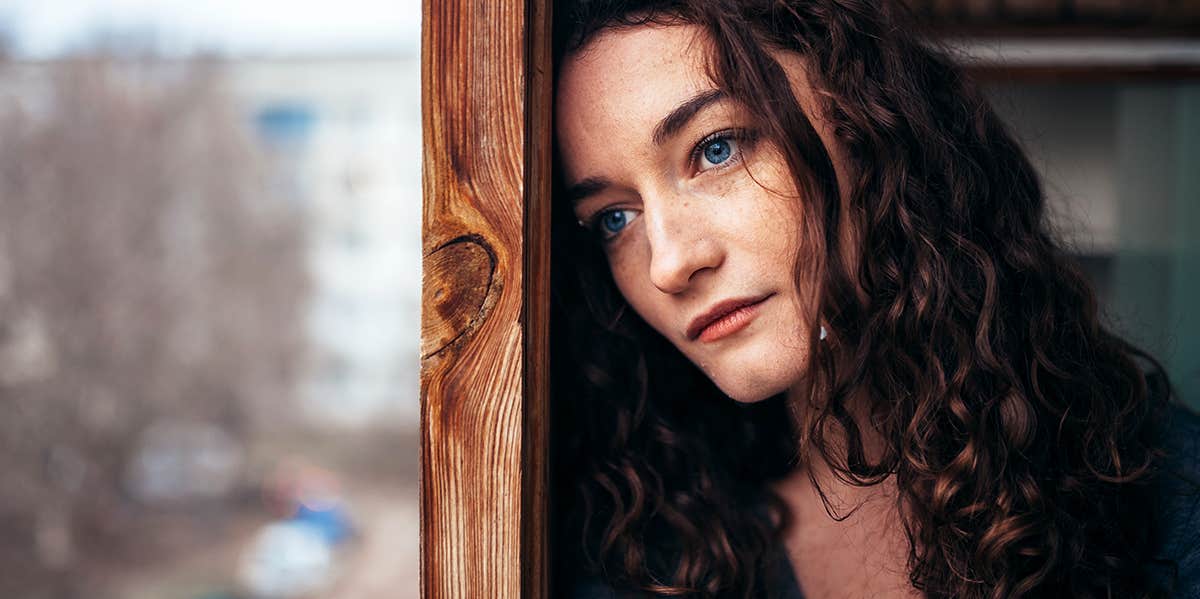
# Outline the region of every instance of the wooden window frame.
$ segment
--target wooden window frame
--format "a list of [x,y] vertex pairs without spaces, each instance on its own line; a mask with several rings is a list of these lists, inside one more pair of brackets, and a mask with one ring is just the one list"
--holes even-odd
[[423,187],[420,490],[421,596],[425,598],[460,597],[469,598],[548,597],[547,401],[548,397],[549,246],[551,97],[550,4],[547,0],[424,0],[422,34]]

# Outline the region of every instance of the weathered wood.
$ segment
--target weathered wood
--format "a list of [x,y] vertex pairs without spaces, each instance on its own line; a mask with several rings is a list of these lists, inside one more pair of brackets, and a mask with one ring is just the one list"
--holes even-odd
[[546,439],[548,288],[550,74],[548,1],[544,0],[423,0],[422,52],[424,171],[423,247],[424,255],[421,362],[421,588],[424,599],[547,597]]
[[522,571],[522,598],[549,598],[550,576],[549,420],[550,382],[549,348],[551,259],[550,253],[553,84],[552,77],[552,3],[548,0],[526,1],[529,12],[528,75],[526,130],[526,207],[525,299],[523,321],[526,325],[525,350],[525,401],[521,464],[528,475],[522,486],[522,555],[524,559]]

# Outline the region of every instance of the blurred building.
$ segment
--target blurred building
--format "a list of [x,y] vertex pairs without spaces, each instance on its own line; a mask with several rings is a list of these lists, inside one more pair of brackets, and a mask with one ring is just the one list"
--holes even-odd
[[310,226],[310,265],[315,284],[309,328],[314,345],[312,367],[302,395],[305,410],[316,420],[351,425],[384,422],[415,427],[418,419],[418,360],[420,301],[421,146],[418,59],[414,56],[370,59],[308,59],[238,60],[228,65],[231,88],[271,160],[274,185],[308,214]]
[[[377,425],[416,428],[418,416],[418,359],[420,302],[421,145],[418,60],[417,56],[380,58],[240,59],[217,64],[251,140],[255,141],[265,162],[270,191],[304,214],[308,229],[308,263],[313,285],[307,329],[311,350],[297,405],[283,402],[284,410],[297,410],[312,423],[338,426]],[[0,69],[0,101],[16,102],[33,118],[48,105],[54,61],[13,62]],[[173,76],[169,66],[138,70],[139,76]]]

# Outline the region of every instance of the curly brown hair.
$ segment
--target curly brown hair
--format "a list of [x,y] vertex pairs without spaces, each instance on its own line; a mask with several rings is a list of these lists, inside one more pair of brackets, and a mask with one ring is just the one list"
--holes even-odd
[[[569,206],[554,207],[553,361],[556,506],[566,515],[555,521],[559,546],[579,549],[579,560],[614,584],[662,596],[751,597],[760,587],[764,561],[790,516],[768,485],[811,457],[825,460],[841,478],[864,487],[894,476],[908,541],[910,582],[929,597],[1163,597],[1147,573],[1155,540],[1145,520],[1156,504],[1150,486],[1161,458],[1161,420],[1172,394],[1161,364],[1102,325],[1094,291],[1047,224],[1045,198],[1036,171],[975,85],[955,67],[948,51],[920,35],[899,3],[856,0],[594,0],[555,4],[558,63],[606,28],[681,23],[701,26],[711,38],[710,77],[754,116],[763,135],[782,149],[804,202],[800,255],[794,275],[834,342],[811,343],[804,396],[790,404],[782,395],[751,405],[732,401],[626,305],[613,283],[602,248],[576,228]],[[794,51],[810,62],[809,82],[853,167],[850,189],[840,191],[829,154],[798,103],[772,50]],[[843,258],[841,229],[849,229],[863,259],[852,265]],[[850,398],[868,395],[870,431],[861,430]],[[867,432],[886,441],[882,455],[870,460],[862,439]]]

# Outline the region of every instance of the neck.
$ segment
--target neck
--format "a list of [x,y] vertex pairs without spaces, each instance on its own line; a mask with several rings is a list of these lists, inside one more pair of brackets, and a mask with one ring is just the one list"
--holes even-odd
[[[788,392],[788,402],[795,426],[800,433],[798,452],[801,470],[810,471],[820,484],[851,486],[836,476],[832,465],[826,461],[826,454],[836,463],[847,465],[849,442],[845,428],[834,418],[827,419],[822,429],[820,443],[826,451],[821,451],[811,430],[815,416],[814,409],[809,402],[806,389],[799,385]],[[867,464],[877,464],[887,451],[887,440],[877,432],[871,421],[871,404],[868,393],[860,390],[846,399],[845,407],[856,427],[860,441],[863,458]]]
[[[911,597],[913,590],[908,581],[907,562],[909,549],[898,507],[899,493],[892,475],[873,485],[861,485],[845,481],[816,449],[807,435],[801,435],[809,446],[800,448],[801,463],[793,472],[773,485],[773,490],[781,497],[791,513],[791,523],[784,532],[784,542],[789,558],[806,597]],[[851,410],[863,437],[864,452],[869,463],[874,463],[882,453],[883,441],[869,424],[865,402],[855,401]],[[840,426],[831,426],[824,440],[840,461],[845,457],[845,436]],[[808,405],[793,398],[793,407]]]

